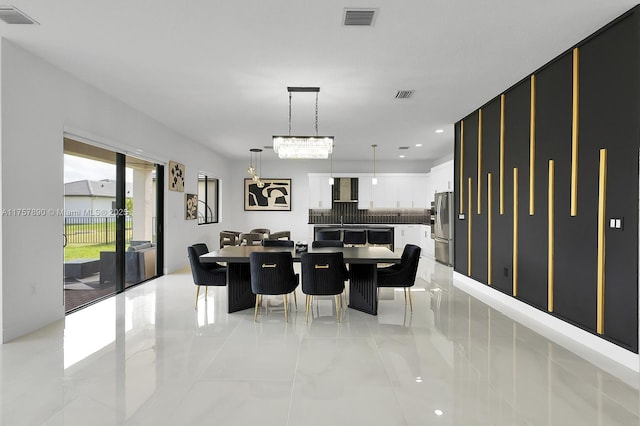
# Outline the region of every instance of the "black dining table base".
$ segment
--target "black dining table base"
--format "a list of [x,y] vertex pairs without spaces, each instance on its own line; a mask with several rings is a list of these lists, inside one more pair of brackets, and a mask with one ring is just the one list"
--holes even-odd
[[234,263],[228,262],[227,267],[228,313],[231,313],[255,307],[256,296],[251,289],[251,280],[249,263]]
[[378,303],[377,294],[377,275],[376,264],[352,264],[349,265],[350,273],[349,308],[355,309],[373,315],[377,315],[377,307]]
[[[373,315],[377,315],[377,277],[375,264],[350,264],[350,273],[349,308],[355,309]],[[228,313],[231,313],[247,309],[254,308],[256,297],[251,290],[251,285],[250,268],[248,263],[231,263],[229,262],[227,266]]]

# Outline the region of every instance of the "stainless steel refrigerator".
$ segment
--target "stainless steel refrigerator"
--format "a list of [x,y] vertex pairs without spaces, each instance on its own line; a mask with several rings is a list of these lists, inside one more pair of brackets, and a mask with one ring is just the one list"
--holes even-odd
[[435,243],[435,257],[437,261],[447,265],[452,265],[454,260],[453,241],[454,224],[453,219],[453,192],[436,193],[431,214],[432,214],[431,236]]

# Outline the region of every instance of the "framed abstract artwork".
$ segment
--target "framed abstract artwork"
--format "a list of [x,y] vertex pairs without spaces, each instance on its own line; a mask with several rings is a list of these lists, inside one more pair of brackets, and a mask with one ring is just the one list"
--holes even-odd
[[262,188],[258,187],[258,183],[247,177],[244,181],[244,210],[249,211],[291,211],[291,179],[261,179],[264,184]]
[[198,207],[198,194],[191,194],[187,193],[185,196],[185,220],[192,220],[197,219]]
[[169,161],[168,185],[168,189],[172,191],[184,192],[185,167],[183,164],[172,161]]

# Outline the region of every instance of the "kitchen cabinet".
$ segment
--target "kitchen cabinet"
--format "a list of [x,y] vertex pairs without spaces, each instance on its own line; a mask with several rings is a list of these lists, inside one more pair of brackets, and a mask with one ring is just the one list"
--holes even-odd
[[405,225],[396,225],[394,235],[394,246],[396,251],[401,253],[403,251],[405,244],[412,244],[420,246],[420,227],[423,225],[411,224]]
[[358,207],[361,209],[380,208],[426,208],[430,207],[430,202],[427,189],[429,178],[427,174],[377,174],[378,184],[372,185],[370,176],[359,178],[359,200]]
[[430,185],[429,202],[434,200],[434,193],[439,192],[453,191],[454,173],[453,159],[432,168],[430,176]]
[[309,204],[309,209],[332,209],[332,187],[329,183],[330,174],[309,174],[309,186],[308,190]]
[[435,256],[435,246],[434,241],[431,237],[431,226],[427,225],[420,225],[420,234],[419,236],[420,246],[422,250],[421,254],[424,256],[434,258]]

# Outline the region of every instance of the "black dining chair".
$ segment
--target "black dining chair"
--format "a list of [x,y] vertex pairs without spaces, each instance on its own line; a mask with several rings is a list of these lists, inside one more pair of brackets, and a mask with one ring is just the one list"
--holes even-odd
[[331,295],[335,296],[336,310],[336,315],[338,322],[341,319],[342,303],[341,295],[345,288],[345,281],[349,279],[349,273],[344,263],[343,252],[337,252],[333,253],[301,253],[302,286],[302,290],[306,295],[306,320],[308,323],[309,317],[309,313],[313,300],[313,296],[326,296]]
[[294,241],[290,240],[263,240],[261,244],[265,247],[278,247],[293,248],[295,244]]
[[407,291],[408,288],[410,306],[412,312],[412,301],[411,288],[415,283],[421,250],[419,246],[407,244],[404,248],[401,258],[401,262],[385,268],[377,268],[377,287],[396,288],[404,288],[405,304],[406,307]]
[[312,248],[333,247],[344,247],[344,245],[343,241],[337,240],[319,240],[317,241],[313,241],[312,244]]
[[295,299],[295,291],[299,282],[299,275],[294,272],[292,253],[288,252],[254,252],[250,253],[250,264],[251,286],[252,291],[256,296],[256,302],[254,316],[254,321],[256,321],[259,307],[262,304],[262,295],[283,295],[284,299],[285,322],[288,322],[288,294],[294,292]]
[[197,309],[200,287],[205,285],[205,301],[208,295],[208,286],[225,286],[227,282],[227,268],[217,263],[201,263],[200,256],[209,252],[207,245],[203,243],[198,243],[187,247],[190,264],[194,283],[197,287],[195,308]]

